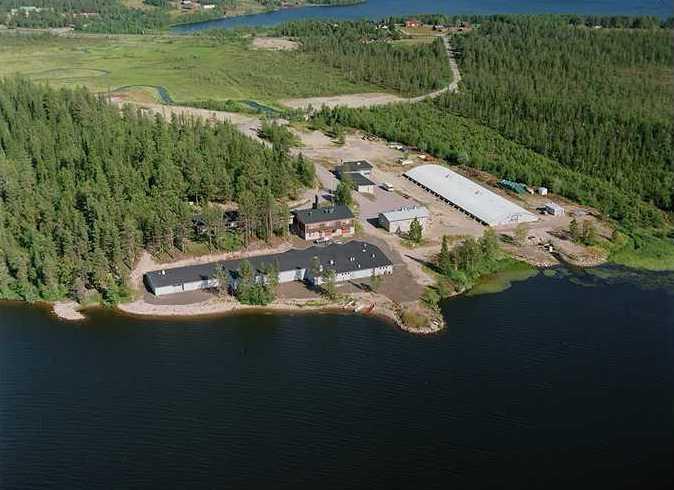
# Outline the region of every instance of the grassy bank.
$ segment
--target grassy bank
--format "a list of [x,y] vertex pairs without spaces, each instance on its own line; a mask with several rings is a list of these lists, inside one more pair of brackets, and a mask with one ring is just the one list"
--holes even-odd
[[635,232],[629,235],[620,235],[609,251],[610,253],[609,259],[613,263],[633,268],[654,271],[674,271],[674,230],[668,233]]
[[0,40],[0,77],[19,73],[33,80],[47,82],[54,86],[84,86],[96,92],[104,92],[130,86],[137,90],[147,87],[164,87],[174,101],[248,99],[272,102],[282,98],[306,97],[374,91],[382,89],[370,84],[349,82],[337,69],[324,66],[300,52],[275,52],[250,48],[248,39],[213,39],[206,36],[129,36],[81,35],[70,37],[2,34]]

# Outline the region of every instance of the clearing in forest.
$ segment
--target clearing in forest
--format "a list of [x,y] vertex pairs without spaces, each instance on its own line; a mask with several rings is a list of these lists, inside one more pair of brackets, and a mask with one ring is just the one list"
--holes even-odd
[[18,74],[56,86],[84,86],[96,92],[112,91],[124,87],[163,87],[170,98],[179,104],[205,100],[250,99],[273,103],[280,98],[309,97],[376,91],[382,88],[364,82],[356,83],[347,80],[338,69],[325,66],[300,52],[274,51],[252,48],[249,39],[228,40],[199,37],[161,35],[153,36],[135,36],[75,35],[66,37],[43,34],[37,35],[16,35],[8,33],[1,35],[0,50],[0,77]]

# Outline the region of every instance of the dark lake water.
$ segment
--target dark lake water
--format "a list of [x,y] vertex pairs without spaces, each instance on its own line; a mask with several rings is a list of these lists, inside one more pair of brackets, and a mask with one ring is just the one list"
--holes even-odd
[[674,415],[673,396],[674,289],[663,288],[663,278],[674,288],[673,276],[650,276],[645,283],[580,276],[550,278],[540,275],[502,293],[449,300],[443,309],[450,328],[440,336],[420,338],[398,331],[386,323],[356,315],[254,315],[183,321],[138,320],[100,311],[79,327],[59,322],[40,309],[17,305],[0,304],[0,487],[4,489],[201,488],[474,488],[667,488],[672,479]]
[[351,6],[337,7],[309,7],[281,10],[269,13],[215,20],[187,25],[177,26],[173,29],[178,32],[188,32],[218,27],[255,26],[267,26],[304,18],[323,18],[346,19],[365,18],[378,19],[388,16],[399,16],[423,13],[443,13],[452,15],[471,14],[524,13],[570,13],[595,15],[648,15],[666,18],[672,15],[673,6],[671,0],[514,0],[508,1],[494,0],[368,0],[366,3]]

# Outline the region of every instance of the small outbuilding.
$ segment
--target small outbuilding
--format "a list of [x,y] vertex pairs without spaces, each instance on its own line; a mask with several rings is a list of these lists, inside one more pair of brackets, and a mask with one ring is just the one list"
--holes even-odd
[[374,191],[376,184],[372,181],[363,175],[359,173],[355,173],[351,174],[348,174],[348,177],[352,182],[356,191],[362,193],[374,194]]
[[363,176],[367,176],[371,175],[373,167],[371,163],[365,160],[361,160],[357,161],[351,161],[345,162],[341,165],[335,169],[337,176],[341,178],[345,175],[348,174],[352,176],[354,174],[359,174]]
[[557,204],[552,202],[548,202],[545,206],[545,211],[549,214],[555,216],[564,216],[565,214],[565,209]]
[[379,225],[390,233],[405,233],[409,232],[412,223],[416,218],[424,229],[427,227],[430,216],[428,209],[422,206],[415,206],[413,207],[407,207],[380,213],[378,219]]
[[537,193],[540,195],[545,196],[548,194],[548,189],[545,187],[538,187],[537,189]]
[[527,187],[523,184],[518,182],[512,181],[505,179],[501,179],[498,183],[500,187],[513,192],[517,194],[525,194],[527,191]]

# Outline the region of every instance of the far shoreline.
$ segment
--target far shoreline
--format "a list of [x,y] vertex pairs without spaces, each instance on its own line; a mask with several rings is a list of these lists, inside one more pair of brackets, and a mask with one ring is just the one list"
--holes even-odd
[[[209,29],[209,28],[183,32],[172,30],[177,27],[197,25],[226,20],[264,15],[286,10],[296,10],[306,8],[310,8],[319,7],[328,8],[349,7],[367,3],[367,0],[353,0],[352,2],[343,4],[307,4],[273,8],[269,8],[256,12],[245,13],[233,15],[226,15],[210,19],[191,22],[185,22],[168,25],[168,32],[179,34],[189,34]],[[219,28],[224,29],[238,27],[252,27],[257,28],[262,26],[233,26],[231,27],[213,27],[213,29]]]

